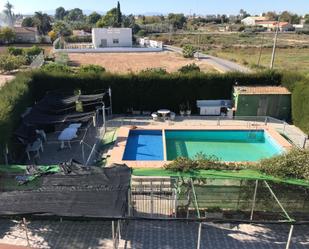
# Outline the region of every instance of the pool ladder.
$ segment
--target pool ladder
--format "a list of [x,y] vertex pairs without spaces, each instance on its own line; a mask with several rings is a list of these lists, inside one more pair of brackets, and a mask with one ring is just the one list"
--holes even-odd
[[257,139],[257,132],[258,128],[256,124],[255,127],[255,131],[253,128],[252,130],[252,125],[250,121],[249,121],[247,125],[247,126],[249,129],[248,135],[248,139],[252,139],[253,140]]

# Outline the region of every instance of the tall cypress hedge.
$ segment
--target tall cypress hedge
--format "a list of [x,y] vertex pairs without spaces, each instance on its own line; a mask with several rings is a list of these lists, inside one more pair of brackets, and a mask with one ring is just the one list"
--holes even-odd
[[29,87],[30,86],[31,78],[28,74],[20,74],[12,81],[4,85],[0,90],[0,159],[6,144],[10,145],[12,135],[14,131],[17,127],[20,122],[20,115],[24,112],[26,107],[32,105],[33,101],[33,97]]
[[101,89],[106,89],[111,86],[113,93],[113,107],[115,113],[125,113],[128,108],[133,108],[137,110],[144,110],[153,111],[164,107],[175,111],[179,111],[179,104],[189,102],[193,112],[196,112],[196,100],[201,99],[231,99],[233,85],[236,83],[239,85],[279,85],[281,81],[281,75],[270,71],[265,73],[249,74],[232,73],[226,74],[205,74],[201,73],[185,74],[178,73],[161,75],[154,73],[144,73],[137,75],[131,74],[123,75],[101,74],[73,74],[37,72],[33,73],[31,87],[36,99],[40,99],[48,91],[58,89],[68,90],[79,89],[84,93],[93,93]]

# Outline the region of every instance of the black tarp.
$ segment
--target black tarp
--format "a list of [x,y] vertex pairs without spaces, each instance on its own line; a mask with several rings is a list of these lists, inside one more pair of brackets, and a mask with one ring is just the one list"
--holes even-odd
[[98,94],[92,95],[78,95],[64,96],[58,93],[49,93],[41,100],[35,105],[36,109],[41,111],[42,112],[53,114],[61,114],[70,113],[75,111],[75,105],[77,101],[84,103],[98,103],[96,104],[102,103],[105,93]]
[[[25,186],[24,191],[12,191],[0,192],[0,215],[16,215],[39,214],[74,217],[122,218],[126,215],[128,204],[128,191],[130,186],[131,174],[131,169],[124,165],[116,165],[106,168],[93,167],[87,168],[77,165],[65,166],[65,170],[59,173],[47,175],[43,175],[39,177],[40,184],[26,183],[30,186]],[[33,184],[33,189],[29,187]]]
[[[15,133],[16,136],[22,139],[27,143],[30,143],[36,140],[35,133],[33,137],[33,131],[38,128],[46,131],[50,131],[54,130],[54,126],[65,123],[84,123],[89,121],[95,114],[95,107],[101,104],[106,93],[90,95],[76,95],[64,96],[63,94],[54,92],[46,94],[44,98],[34,105],[30,112],[22,118],[22,123]],[[76,112],[76,101],[80,101],[84,107],[84,112]]]
[[38,126],[43,125],[55,125],[63,123],[84,122],[86,122],[92,118],[95,114],[92,110],[92,112],[73,112],[69,114],[59,115],[54,115],[43,113],[34,108],[28,115],[24,117],[23,122],[24,124],[29,125],[34,125]]

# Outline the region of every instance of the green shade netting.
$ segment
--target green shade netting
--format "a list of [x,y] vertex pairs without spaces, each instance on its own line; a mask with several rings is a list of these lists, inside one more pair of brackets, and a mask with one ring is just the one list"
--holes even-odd
[[[172,177],[180,177],[178,176],[187,177],[203,178],[218,179],[229,179],[252,180],[265,180],[280,183],[290,184],[295,185],[309,187],[309,181],[304,180],[300,179],[283,179],[265,174],[255,170],[243,169],[245,170],[203,170],[185,173],[169,171],[170,170],[151,168],[142,168],[138,169],[133,169],[133,176],[151,176],[155,177],[159,176]],[[0,173],[10,173],[12,174],[17,173],[24,174],[26,167],[25,165],[12,165],[8,166],[2,165],[4,166],[0,166]],[[60,171],[59,166],[55,165],[49,166],[39,166],[40,170],[45,173],[56,173]]]
[[260,172],[256,170],[237,170],[239,171],[233,170],[203,170],[185,173],[175,172],[163,169],[153,169],[149,168],[149,169],[142,168],[133,170],[133,175],[138,176],[156,176],[179,177],[179,176],[186,177],[206,178],[213,179],[230,179],[253,180],[262,180],[273,181],[273,182],[289,184],[301,186],[309,187],[309,181],[298,179],[283,179],[265,174]]

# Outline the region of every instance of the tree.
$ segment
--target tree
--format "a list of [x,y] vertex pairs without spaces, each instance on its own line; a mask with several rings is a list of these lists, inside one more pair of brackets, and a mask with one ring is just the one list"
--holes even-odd
[[281,13],[280,20],[282,21],[289,22],[291,24],[296,24],[300,22],[301,17],[296,14],[290,13],[292,12],[285,11]]
[[307,14],[304,16],[305,22],[305,24],[309,24],[309,14]]
[[25,17],[27,18],[23,19],[22,23],[22,27],[34,27],[34,21],[32,17]]
[[5,27],[1,29],[0,32],[0,39],[6,42],[6,43],[10,43],[15,37],[15,33],[12,29],[8,27]]
[[97,22],[96,26],[99,27],[118,27],[117,22],[117,10],[118,9],[114,8],[110,10]]
[[291,23],[292,19],[292,17],[291,13],[287,11],[283,11],[281,15],[280,16],[280,20],[283,21]]
[[75,9],[70,10],[67,15],[66,17],[68,21],[84,21],[84,15],[82,10],[78,8],[73,8]]
[[263,14],[263,16],[264,16],[268,19],[272,21],[275,20],[279,19],[278,18],[278,17],[277,13],[273,11],[269,11],[269,12]]
[[67,23],[63,21],[58,21],[54,24],[53,29],[53,30],[56,34],[56,36],[70,36],[72,34],[72,30],[71,29]]
[[181,29],[183,28],[185,23],[186,23],[186,16],[185,18],[184,14],[178,14],[170,13],[168,16],[168,22],[169,20],[170,24],[172,24],[174,28]]
[[48,35],[50,38],[52,42],[56,40],[57,38],[57,33],[53,30],[49,32]]
[[13,27],[15,23],[16,19],[16,17],[12,10],[14,8],[13,5],[8,2],[7,2],[4,7],[5,8],[3,12],[5,14],[5,18],[7,23],[9,27]]
[[239,13],[241,17],[241,18],[245,18],[251,15],[244,10],[245,9],[240,9]]
[[55,15],[55,19],[58,20],[63,20],[67,13],[65,9],[62,7],[58,7],[56,10]]
[[123,17],[123,26],[126,27],[131,28],[133,33],[134,34],[138,33],[140,30],[141,29],[140,26],[135,23],[135,19],[133,15],[131,14],[132,15],[124,16]]
[[90,14],[87,18],[87,22],[90,24],[95,24],[101,19],[101,15],[96,12],[94,12]]
[[51,23],[50,25],[51,20],[49,16],[45,13],[44,14],[41,12],[35,12],[34,19],[34,23],[37,28],[40,35],[47,35],[47,34],[51,29]]
[[117,27],[121,27],[122,23],[122,15],[119,1],[117,2],[116,17],[116,23]]

